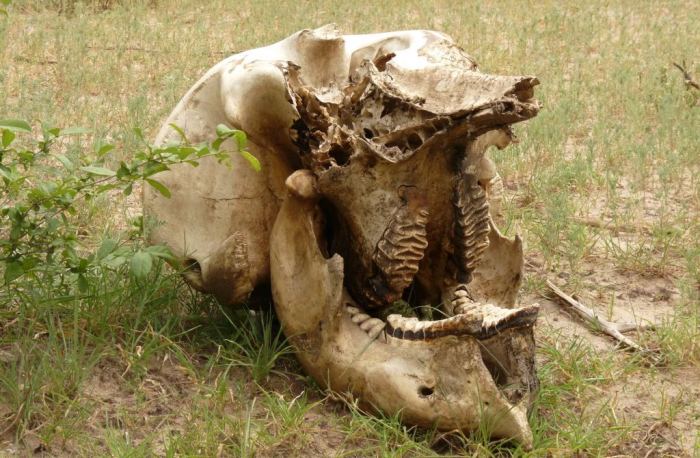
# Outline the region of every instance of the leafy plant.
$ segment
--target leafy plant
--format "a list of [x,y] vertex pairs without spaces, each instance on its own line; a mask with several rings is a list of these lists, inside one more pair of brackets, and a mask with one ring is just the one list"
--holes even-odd
[[[246,137],[243,132],[221,125],[216,128],[216,138],[210,143],[191,145],[180,128],[172,126],[181,136],[182,142],[155,147],[146,143],[140,129],[134,131],[144,144],[144,149],[134,154],[131,162],[120,161],[114,169],[108,166],[110,153],[114,145],[97,142],[89,155],[80,147],[65,151],[57,145],[68,143],[68,137],[84,134],[85,129],[42,128],[41,140],[29,139],[21,145],[17,142],[18,134],[32,135],[33,130],[25,120],[0,120],[0,233],[0,264],[4,269],[4,284],[10,285],[22,276],[69,286],[75,281],[81,292],[87,289],[90,275],[103,268],[113,269],[129,261],[133,275],[142,279],[149,273],[155,259],[172,259],[170,251],[165,246],[152,246],[144,248],[107,238],[92,247],[88,237],[82,233],[77,222],[85,202],[94,201],[101,196],[130,195],[136,183],[143,181],[167,198],[171,192],[157,178],[157,174],[180,164],[198,165],[200,160],[210,157],[228,165],[231,153],[223,147],[228,138],[234,141],[238,152],[257,170],[261,169],[258,160],[246,150]],[[142,233],[142,219],[134,221],[135,229],[126,239],[137,239]]]

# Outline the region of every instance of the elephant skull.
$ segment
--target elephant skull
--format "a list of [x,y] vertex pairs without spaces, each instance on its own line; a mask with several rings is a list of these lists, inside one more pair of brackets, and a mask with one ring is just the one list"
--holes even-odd
[[[445,430],[473,430],[487,422],[492,435],[532,444],[526,412],[537,386],[532,329],[539,308],[516,305],[523,264],[521,240],[508,240],[496,229],[489,210],[497,202],[500,180],[485,152],[489,146],[505,147],[513,138],[509,125],[535,116],[540,106],[532,99],[536,78],[494,76],[479,72],[474,61],[442,33],[422,31],[342,36],[332,27],[301,31],[276,44],[232,56],[211,69],[183,99],[169,119],[196,141],[212,138],[218,122],[244,130],[264,168],[258,175],[237,163],[232,170],[210,161],[195,169],[175,168],[158,178],[171,188],[171,200],[146,190],[145,212],[160,221],[151,239],[169,245],[191,268],[185,276],[193,286],[216,295],[224,303],[243,302],[254,288],[270,284],[277,315],[305,370],[323,386],[351,395],[368,408],[400,416],[408,423]],[[166,125],[157,139],[163,144],[174,137],[174,131]]]

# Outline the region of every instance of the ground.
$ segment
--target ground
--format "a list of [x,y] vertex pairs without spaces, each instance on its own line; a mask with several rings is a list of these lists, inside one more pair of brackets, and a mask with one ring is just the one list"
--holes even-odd
[[[544,105],[537,118],[516,128],[520,143],[492,154],[504,179],[505,192],[500,224],[508,234],[520,233],[525,241],[526,275],[520,302],[543,305],[536,331],[541,389],[532,417],[536,448],[529,453],[508,444],[491,443],[480,435],[445,434],[403,427],[397,419],[369,416],[336,394],[324,392],[304,376],[267,314],[235,314],[192,292],[165,267],[146,281],[106,276],[81,297],[56,297],[50,288],[24,292],[21,301],[2,292],[7,303],[0,306],[0,455],[227,456],[424,456],[432,454],[486,456],[700,456],[700,127],[699,91],[686,86],[673,62],[683,63],[699,79],[700,6],[699,2],[489,2],[411,1],[353,4],[345,2],[191,1],[118,1],[16,0],[0,20],[0,118],[24,118],[34,124],[87,127],[93,132],[64,146],[69,148],[89,147],[96,138],[107,137],[124,157],[143,146],[131,130],[138,125],[151,139],[177,101],[205,70],[230,53],[273,42],[301,29],[336,22],[343,31],[357,33],[414,28],[436,29],[450,34],[489,73],[538,75],[537,95]],[[548,279],[608,320],[654,326],[627,334],[649,353],[629,352],[576,317],[548,291]],[[138,200],[114,197],[93,202],[80,216],[86,239],[119,232],[138,209]]]

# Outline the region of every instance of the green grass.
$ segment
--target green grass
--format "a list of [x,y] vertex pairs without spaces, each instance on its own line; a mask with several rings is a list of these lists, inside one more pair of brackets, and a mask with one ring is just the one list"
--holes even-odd
[[[346,32],[360,33],[409,28],[430,28],[447,32],[490,73],[536,74],[542,83],[536,95],[545,105],[536,119],[516,128],[520,143],[492,153],[507,187],[501,225],[511,234],[519,231],[525,240],[527,271],[523,301],[542,300],[544,278],[552,278],[610,319],[633,304],[647,303],[665,314],[654,330],[630,336],[663,356],[662,368],[634,354],[614,350],[608,340],[573,336],[544,325],[538,327],[538,359],[542,388],[532,415],[535,449],[529,453],[507,444],[489,443],[480,432],[467,436],[412,429],[391,418],[369,416],[321,391],[299,368],[270,315],[229,312],[187,289],[174,274],[159,265],[146,282],[137,280],[125,271],[98,276],[84,293],[37,283],[28,289],[0,292],[0,456],[10,450],[45,450],[48,454],[133,456],[427,456],[434,454],[482,456],[589,456],[662,454],[700,456],[698,393],[691,389],[700,382],[700,126],[699,91],[687,90],[672,63],[685,60],[696,79],[700,78],[700,3],[669,1],[651,2],[474,2],[406,0],[355,5],[347,2],[195,1],[61,1],[16,0],[0,24],[0,118],[19,118],[61,126],[83,126],[93,131],[65,148],[86,148],[103,136],[127,154],[141,146],[131,128],[140,126],[150,139],[183,94],[205,70],[229,53],[271,43],[297,30],[335,22]],[[95,239],[118,232],[128,203],[104,199],[87,205],[78,218],[82,231]]]

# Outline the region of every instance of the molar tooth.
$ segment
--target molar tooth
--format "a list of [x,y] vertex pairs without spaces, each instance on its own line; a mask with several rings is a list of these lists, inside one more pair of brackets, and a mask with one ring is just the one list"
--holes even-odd
[[400,323],[403,317],[401,315],[397,314],[392,314],[387,317],[387,321],[390,325],[391,327],[395,329],[400,327]]
[[379,324],[384,324],[384,323],[381,319],[375,318],[371,318],[367,320],[360,324],[360,328],[364,331],[368,331],[373,328]]
[[370,318],[370,316],[364,313],[358,313],[354,315],[351,318],[354,323],[358,324],[362,323]]
[[375,339],[384,329],[385,325],[385,323],[380,320],[380,323],[371,328],[369,331],[367,331],[368,334],[371,339]]
[[419,321],[415,323],[414,328],[414,336],[416,340],[424,340],[425,338],[425,329],[429,324],[429,322],[421,321]]
[[448,322],[449,318],[444,320],[440,320],[427,323],[424,329],[428,332],[437,336],[444,330],[445,326]]
[[347,306],[346,309],[351,315],[355,315],[361,312],[362,311],[358,308],[353,306]]
[[402,321],[401,326],[404,331],[414,331],[416,330],[416,326],[419,322],[419,320],[415,317],[403,317]]
[[456,315],[468,315],[473,316],[478,314],[478,309],[479,304],[467,299],[465,300],[456,301],[453,305],[453,310]]

